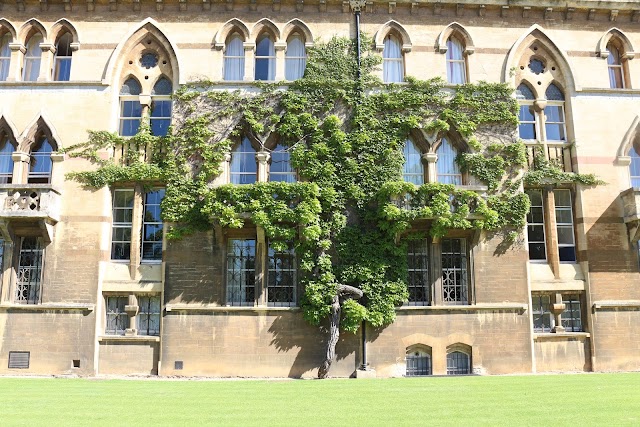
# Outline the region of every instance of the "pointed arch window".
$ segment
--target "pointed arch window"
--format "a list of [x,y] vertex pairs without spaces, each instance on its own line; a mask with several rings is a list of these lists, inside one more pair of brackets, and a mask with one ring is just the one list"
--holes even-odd
[[6,81],[8,76],[11,56],[11,51],[9,47],[9,44],[11,40],[11,37],[9,33],[5,33],[4,35],[0,36],[0,81]]
[[233,184],[254,184],[257,180],[257,169],[256,152],[248,138],[244,137],[242,141],[232,153],[230,165],[230,182]]
[[272,152],[271,155],[271,164],[269,174],[269,181],[276,182],[287,182],[291,183],[296,182],[296,174],[290,163],[290,154],[286,146],[278,144]]
[[41,136],[31,152],[30,161],[30,167],[28,177],[28,183],[43,183],[45,184],[50,183],[52,167],[51,155],[53,151],[53,148],[49,140],[46,136]]
[[630,168],[630,172],[631,186],[635,188],[640,188],[640,155],[634,144],[630,149],[628,154],[631,159]]
[[54,61],[54,74],[53,79],[56,81],[69,81],[72,56],[71,42],[73,41],[72,36],[69,32],[65,32],[58,40],[56,43],[56,49]]
[[421,346],[417,347],[406,349],[406,376],[423,376],[432,374],[431,353],[430,349]]
[[39,34],[33,34],[29,40],[26,47],[26,51],[24,56],[23,73],[22,77],[24,81],[37,81],[40,71],[42,52],[40,45],[43,43],[43,37]]
[[13,160],[12,155],[15,150],[15,148],[8,138],[0,132],[0,184],[8,184],[12,183],[12,179],[14,163]]
[[456,162],[456,159],[458,152],[454,146],[450,144],[446,138],[443,138],[441,143],[436,151],[437,157],[436,169],[437,171],[437,182],[447,184],[462,185],[463,182],[461,170]]
[[416,145],[410,138],[405,143],[403,151],[404,158],[405,160],[403,170],[403,180],[418,185],[424,184],[424,166],[422,162],[422,153]]
[[130,76],[124,83],[120,91],[120,121],[119,134],[122,136],[134,136],[138,131],[142,116],[142,106],[139,99],[139,96],[141,92],[141,84],[134,78]]
[[534,105],[535,96],[531,90],[526,84],[522,83],[518,87],[516,91],[516,97],[520,105],[519,116],[519,135],[522,140],[536,140],[537,138],[536,123]]
[[456,36],[451,36],[447,41],[446,63],[447,71],[447,81],[451,84],[463,84],[467,82],[467,67],[464,55],[464,45]]
[[566,134],[564,108],[565,100],[563,92],[554,84],[550,84],[545,93],[548,102],[544,110],[544,116],[543,118],[545,126],[545,139],[551,141],[566,141]]
[[168,129],[171,122],[172,100],[171,102],[172,85],[171,81],[165,77],[160,77],[152,89],[151,97],[152,103],[151,103],[150,126],[152,134],[158,136],[164,136],[168,133]]
[[383,81],[386,83],[396,83],[404,81],[404,66],[400,40],[394,35],[390,34],[384,39],[383,60]]
[[270,35],[264,33],[258,40],[256,48],[255,65],[255,80],[271,81],[275,80],[275,75],[276,63],[274,42]]
[[285,79],[291,81],[299,79],[303,77],[306,66],[306,47],[303,39],[299,34],[294,34],[288,39],[287,44],[285,60]]
[[460,351],[452,351],[447,354],[447,375],[466,375],[471,373],[471,368],[470,357],[467,353]]
[[224,80],[229,81],[238,81],[243,80],[244,76],[245,62],[245,53],[242,36],[234,32],[229,38],[226,44],[226,48],[224,54]]
[[624,64],[622,57],[622,50],[617,47],[615,43],[611,42],[607,45],[606,49],[608,53],[607,58],[607,64],[610,83],[610,88],[626,88]]

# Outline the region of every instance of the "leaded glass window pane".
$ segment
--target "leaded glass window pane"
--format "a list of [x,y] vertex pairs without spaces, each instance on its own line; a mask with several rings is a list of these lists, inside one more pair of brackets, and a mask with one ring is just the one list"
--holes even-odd
[[165,189],[159,189],[145,193],[144,200],[143,226],[142,235],[142,260],[151,260],[158,261],[162,259],[163,222],[162,222],[160,205],[165,193]]
[[537,294],[532,296],[532,311],[534,332],[539,333],[550,333],[554,326],[553,317],[550,308],[550,295],[541,295]]
[[17,274],[16,275],[16,295],[15,302],[21,304],[38,304],[40,301],[40,293],[43,264],[43,250],[40,239],[33,237],[22,237],[21,242]]
[[443,299],[444,303],[449,304],[468,304],[468,276],[467,265],[466,242],[464,239],[441,239],[441,246],[442,283]]
[[447,354],[447,375],[466,375],[471,373],[470,362],[470,358],[468,354],[459,351],[455,351]]
[[447,139],[443,138],[440,145],[436,151],[437,157],[436,167],[437,169],[437,181],[440,183],[447,184],[462,185],[462,174],[456,160],[458,153],[456,149],[449,143]]
[[160,296],[138,296],[138,303],[139,311],[137,317],[137,327],[139,335],[154,336],[158,336],[160,331],[160,323],[161,305]]
[[112,234],[111,259],[116,260],[130,260],[132,221],[133,215],[134,189],[115,189],[113,195],[113,206],[112,213],[113,217]]
[[53,148],[47,138],[42,137],[39,143],[31,153],[30,158],[30,168],[28,178],[28,183],[49,183],[51,178],[52,164],[51,155]]
[[227,246],[227,304],[237,306],[250,306],[254,305],[255,299],[255,269],[256,241],[253,239],[229,239]]
[[245,137],[237,148],[232,152],[230,167],[230,179],[232,184],[252,184],[256,182],[257,178],[257,164],[255,155],[255,151],[248,138]]
[[580,299],[580,295],[576,294],[569,295],[563,295],[563,301],[565,308],[561,315],[562,325],[567,332],[579,332],[583,331]]
[[544,223],[544,211],[542,197],[542,191],[538,190],[527,190],[526,193],[530,201],[530,210],[527,216],[527,233],[529,249],[529,259],[534,260],[546,260],[545,230]]
[[293,245],[289,244],[288,248],[283,251],[276,251],[269,242],[268,253],[268,272],[267,295],[267,303],[271,306],[283,306],[287,307],[296,305],[296,278],[295,251]]
[[408,280],[408,293],[409,291],[408,305],[413,305],[418,306],[431,304],[431,290],[428,265],[429,267],[428,244],[425,238],[418,240],[412,240],[408,241],[407,246]]
[[420,151],[412,140],[408,139],[405,143],[403,153],[405,161],[403,169],[403,180],[406,182],[410,182],[417,185],[422,185],[424,182],[424,167],[422,161],[422,155]]
[[125,311],[125,307],[128,303],[128,296],[107,296],[106,319],[105,334],[110,335],[124,335],[128,325],[128,316]]
[[131,77],[125,81],[120,91],[120,95],[138,95],[140,94],[142,89],[140,84],[135,78]]

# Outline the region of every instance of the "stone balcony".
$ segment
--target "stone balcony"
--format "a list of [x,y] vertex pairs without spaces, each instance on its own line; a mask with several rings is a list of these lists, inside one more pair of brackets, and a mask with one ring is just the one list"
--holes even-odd
[[[53,231],[52,227],[60,220],[61,193],[49,184],[2,184],[0,188],[0,229],[5,239],[11,240],[15,233],[22,234],[24,229],[39,229],[46,240],[51,241]],[[29,234],[33,232],[25,231]]]

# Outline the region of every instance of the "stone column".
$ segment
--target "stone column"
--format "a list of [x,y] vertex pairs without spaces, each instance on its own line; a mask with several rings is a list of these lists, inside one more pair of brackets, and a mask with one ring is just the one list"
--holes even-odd
[[270,159],[270,153],[265,151],[261,151],[256,153],[256,158],[258,166],[258,171],[257,182],[268,182],[268,163]]
[[554,296],[555,302],[551,304],[551,310],[554,316],[555,321],[555,325],[552,331],[556,333],[561,333],[565,332],[565,328],[562,325],[561,314],[565,309],[565,305],[562,299],[562,294],[556,293]]
[[276,57],[275,61],[276,63],[276,68],[275,81],[281,81],[285,80],[285,58],[286,42],[278,42],[274,44]]
[[221,173],[215,178],[213,182],[213,186],[215,187],[229,183],[230,183],[230,168],[231,154],[227,153],[224,158],[221,164]]
[[124,310],[128,316],[129,327],[125,329],[125,336],[133,336],[137,335],[136,318],[139,308],[137,302],[136,295],[132,294],[128,296],[129,300],[127,306],[126,304]]
[[7,78],[8,83],[9,82],[22,80],[22,66],[24,58],[24,54],[26,53],[26,47],[21,43],[10,43],[9,47],[11,51],[11,55],[9,71]]
[[143,204],[144,200],[143,196],[144,192],[142,185],[139,184],[135,186],[134,194],[132,218],[131,243],[130,258],[130,276],[132,280],[136,280],[139,276],[139,267],[141,259],[142,232],[143,212],[144,208]]
[[553,189],[548,187],[543,190],[543,209],[545,217],[545,229],[546,249],[547,261],[556,279],[559,279],[559,259],[557,231],[555,212],[555,201]]
[[29,153],[17,151],[12,154],[12,158],[14,165],[12,180],[12,184],[21,184],[26,183],[29,171],[30,165],[30,157]]
[[266,260],[267,246],[265,233],[263,227],[256,227],[256,234],[257,238],[256,242],[255,275],[255,300],[258,306],[267,306],[267,295],[265,283],[265,275],[267,271]]
[[427,165],[426,182],[437,182],[437,174],[436,163],[438,157],[436,153],[422,153],[422,159],[426,161]]
[[254,81],[255,51],[255,43],[251,42],[244,42],[243,45],[245,53],[245,67],[243,81]]
[[42,43],[38,46],[40,46],[42,53],[39,74],[37,81],[52,81],[52,74],[53,60],[55,52],[55,46],[50,43]]

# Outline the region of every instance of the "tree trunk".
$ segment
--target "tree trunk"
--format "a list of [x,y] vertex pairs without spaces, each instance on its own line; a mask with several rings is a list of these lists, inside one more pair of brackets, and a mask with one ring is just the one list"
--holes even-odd
[[346,285],[339,285],[336,294],[333,298],[331,306],[331,314],[329,334],[329,339],[327,343],[326,353],[326,357],[318,372],[318,378],[323,379],[327,378],[331,366],[335,358],[336,354],[335,350],[339,339],[340,330],[341,306],[344,299],[349,298],[358,299],[362,297],[363,293],[360,289]]

